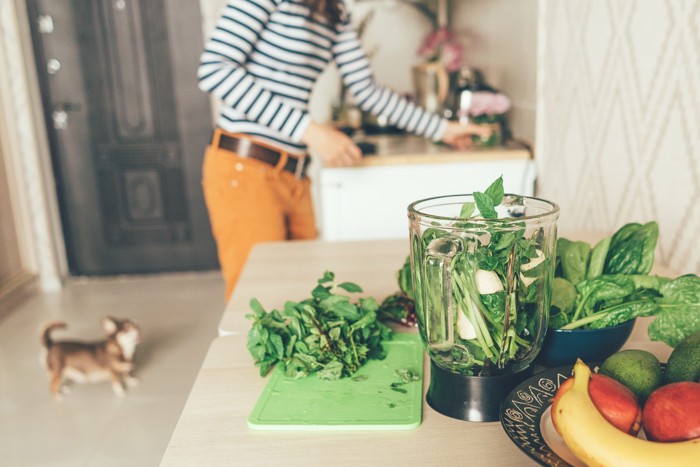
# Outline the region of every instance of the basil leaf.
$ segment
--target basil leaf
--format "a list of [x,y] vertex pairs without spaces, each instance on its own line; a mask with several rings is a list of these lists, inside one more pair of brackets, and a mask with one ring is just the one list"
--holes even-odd
[[498,206],[502,201],[504,194],[503,181],[503,177],[501,176],[497,179],[486,189],[485,194],[491,199],[493,206]]
[[476,204],[476,205],[479,210],[481,217],[489,219],[498,217],[492,198],[485,194],[480,192],[474,192],[473,194]]
[[331,282],[335,279],[335,275],[334,273],[329,271],[325,271],[322,277],[318,280],[318,284],[324,284],[330,282]]
[[473,214],[475,210],[475,203],[473,202],[467,202],[462,205],[459,217],[465,219],[466,219],[470,218]]
[[249,303],[249,305],[251,309],[254,313],[256,318],[262,318],[266,313],[264,309],[258,300],[254,298],[252,298]]
[[363,292],[362,288],[358,285],[354,283],[350,282],[345,282],[338,284],[338,287],[352,293],[359,293]]
[[343,364],[336,360],[334,360],[325,365],[323,369],[318,372],[318,378],[326,380],[337,380],[341,378],[343,369]]

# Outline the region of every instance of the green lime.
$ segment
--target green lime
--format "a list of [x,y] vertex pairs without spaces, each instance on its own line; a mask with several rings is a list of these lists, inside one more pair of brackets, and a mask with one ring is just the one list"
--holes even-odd
[[684,381],[700,382],[700,331],[689,335],[674,348],[668,360],[666,371],[666,379],[667,383],[679,382]]
[[607,358],[601,366],[599,372],[615,379],[631,390],[637,398],[640,404],[643,404],[647,398],[652,392],[663,384],[663,377],[660,362],[657,357],[647,351],[641,350],[625,350],[616,353]]

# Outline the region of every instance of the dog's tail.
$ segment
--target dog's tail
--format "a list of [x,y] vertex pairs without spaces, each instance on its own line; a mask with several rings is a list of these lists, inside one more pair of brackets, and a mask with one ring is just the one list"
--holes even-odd
[[58,321],[51,321],[53,322],[46,323],[43,327],[41,334],[41,341],[44,347],[49,348],[53,342],[51,338],[50,334],[53,329],[62,329],[66,328],[66,323]]

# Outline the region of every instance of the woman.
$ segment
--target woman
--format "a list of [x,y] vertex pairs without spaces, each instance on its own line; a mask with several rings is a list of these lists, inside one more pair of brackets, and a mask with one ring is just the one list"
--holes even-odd
[[202,55],[198,72],[200,88],[221,100],[222,106],[215,133],[206,151],[203,170],[204,193],[226,285],[226,297],[231,294],[250,249],[256,242],[289,239],[312,239],[317,235],[306,168],[309,162],[308,150],[319,155],[326,166],[351,166],[361,158],[361,151],[348,136],[330,126],[313,122],[307,110],[310,93],[317,78],[331,59],[338,65],[343,80],[362,109],[386,117],[390,123],[402,129],[458,147],[466,147],[472,134],[482,134],[486,131],[475,125],[460,126],[425,111],[389,90],[374,84],[367,58],[362,50],[342,0],[229,0]]

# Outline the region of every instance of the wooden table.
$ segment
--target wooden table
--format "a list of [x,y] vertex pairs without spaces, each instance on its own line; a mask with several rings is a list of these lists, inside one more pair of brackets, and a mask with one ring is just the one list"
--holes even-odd
[[[242,316],[249,311],[248,300],[256,296],[267,309],[281,307],[286,299],[305,299],[324,270],[334,271],[340,281],[354,281],[365,288],[365,293],[380,299],[398,290],[395,275],[408,253],[408,241],[336,242],[309,241],[261,244],[254,249],[220,324],[221,337],[214,340],[184,408],[162,461],[162,466],[295,465],[486,465],[490,466],[535,465],[508,439],[499,422],[475,423],[455,420],[438,413],[424,403],[422,424],[417,429],[408,431],[324,432],[267,432],[248,429],[246,421],[267,380],[260,377],[246,348],[246,333],[251,323]],[[672,349],[661,343],[650,343],[646,335],[647,319],[640,319],[625,347],[650,350],[665,362]],[[573,234],[567,238],[584,238],[595,241],[601,234]],[[671,275],[669,270],[657,267],[656,274]],[[428,377],[423,383],[427,391]]]

